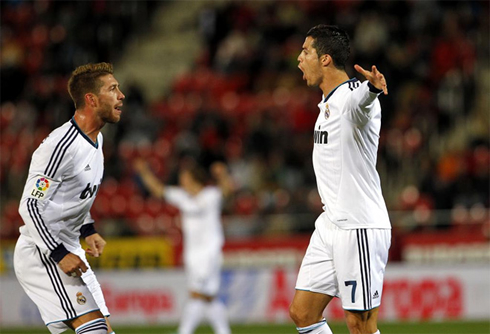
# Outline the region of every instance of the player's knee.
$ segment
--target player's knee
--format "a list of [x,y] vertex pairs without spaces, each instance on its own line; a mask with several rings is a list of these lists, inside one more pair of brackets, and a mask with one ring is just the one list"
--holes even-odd
[[300,319],[299,314],[299,312],[293,303],[289,307],[289,315],[292,320],[297,324]]
[[297,307],[294,303],[290,305],[289,312],[291,318],[298,327],[304,327],[312,324],[318,321],[314,318],[308,310],[304,308],[298,307]]

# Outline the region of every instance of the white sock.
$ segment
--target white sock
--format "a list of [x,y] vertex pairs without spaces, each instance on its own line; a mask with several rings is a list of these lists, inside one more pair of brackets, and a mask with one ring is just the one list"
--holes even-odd
[[204,314],[205,306],[206,306],[204,301],[200,299],[195,298],[191,298],[187,303],[182,314],[180,323],[178,331],[179,334],[192,334],[196,328],[200,323]]
[[380,334],[380,331],[378,329],[377,332],[373,333],[374,334]]
[[319,322],[309,326],[305,327],[297,327],[296,329],[298,330],[299,334],[333,334],[331,330],[327,324],[325,318]]
[[107,325],[104,318],[99,318],[94,320],[93,320],[83,324],[76,328],[75,331],[76,334],[107,334]]
[[225,305],[217,298],[216,298],[206,306],[208,307],[207,311],[207,316],[211,326],[216,334],[230,334],[231,332],[228,321],[227,315],[227,311]]

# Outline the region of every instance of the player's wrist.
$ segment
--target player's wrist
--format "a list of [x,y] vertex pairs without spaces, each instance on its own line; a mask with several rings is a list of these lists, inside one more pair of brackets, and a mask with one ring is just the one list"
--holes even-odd
[[59,263],[64,257],[70,253],[63,244],[59,244],[52,252],[50,256],[56,263]]
[[381,89],[376,88],[373,84],[370,83],[372,82],[368,82],[368,88],[370,92],[377,94],[379,94],[383,92],[383,90]]
[[93,222],[88,224],[82,225],[80,229],[80,235],[84,238],[85,238],[98,232],[96,230]]

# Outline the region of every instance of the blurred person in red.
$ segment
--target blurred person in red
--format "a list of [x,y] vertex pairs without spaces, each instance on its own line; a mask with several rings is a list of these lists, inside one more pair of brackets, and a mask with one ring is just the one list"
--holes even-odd
[[[107,319],[109,315],[101,288],[86,258],[86,253],[97,258],[103,252],[106,242],[96,231],[90,211],[103,177],[104,170],[103,141],[101,130],[106,123],[117,123],[120,119],[124,97],[113,74],[113,66],[108,63],[80,65],[73,71],[68,83],[68,89],[76,110],[71,119],[50,133],[33,154],[28,176],[20,203],[19,212],[25,225],[20,227],[20,236],[15,247],[14,258],[15,273],[22,287],[37,306],[46,325],[51,333],[56,334],[72,329],[78,334],[101,334],[114,333]],[[88,246],[87,251],[81,248],[80,237],[84,238]]]
[[211,174],[217,182],[217,186],[207,185],[207,173],[196,164],[185,165],[179,172],[179,186],[165,186],[154,174],[143,160],[138,159],[134,162],[134,167],[146,189],[155,197],[164,199],[179,209],[182,216],[182,229],[184,237],[184,264],[187,278],[190,299],[184,309],[178,330],[178,334],[192,334],[200,323],[205,313],[216,334],[229,334],[231,331],[228,323],[225,305],[216,297],[219,291],[222,259],[222,249],[224,242],[224,236],[221,221],[221,211],[223,199],[233,192],[233,184],[226,167],[223,163],[216,162],[211,165]]
[[377,95],[388,92],[385,78],[374,65],[370,72],[355,64],[355,69],[368,79],[362,83],[356,78],[350,79],[345,70],[345,65],[350,55],[350,41],[346,32],[334,26],[320,25],[310,28],[298,57],[299,67],[308,86],[319,87],[324,95],[318,105],[320,110],[314,130],[313,166],[324,211],[315,221],[315,228],[298,274],[295,296],[290,307],[290,314],[296,325],[299,333],[318,334],[332,334],[323,315],[324,310],[334,297],[340,297],[350,334],[380,334],[377,325],[378,308],[381,302],[384,275],[391,239],[391,226],[376,167],[378,143],[381,124],[381,108]]

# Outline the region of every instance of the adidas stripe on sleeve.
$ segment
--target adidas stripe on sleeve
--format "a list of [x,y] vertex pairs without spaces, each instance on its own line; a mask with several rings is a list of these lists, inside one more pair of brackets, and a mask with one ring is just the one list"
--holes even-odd
[[[23,219],[25,225],[19,229],[22,234],[30,237],[43,254],[50,255],[57,263],[71,250],[79,247],[80,230],[83,225],[92,226],[84,229],[87,236],[93,232],[93,221],[90,216],[89,211],[95,197],[103,175],[103,164],[102,147],[88,139],[78,127],[73,119],[53,131],[35,151],[32,158],[28,176],[20,203],[19,212]],[[98,142],[102,142],[102,134],[99,135]]]

